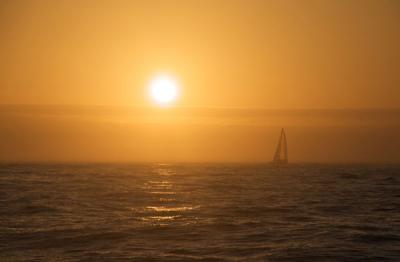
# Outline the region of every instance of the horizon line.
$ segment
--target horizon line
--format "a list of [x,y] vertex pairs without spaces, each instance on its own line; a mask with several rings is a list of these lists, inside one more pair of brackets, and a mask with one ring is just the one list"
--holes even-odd
[[[87,160],[86,161],[58,160],[49,160],[15,161],[6,161],[0,160],[0,165],[34,165],[38,164],[59,165],[74,165],[97,164],[101,165],[126,164],[134,164],[140,165],[145,164],[164,165],[205,164],[214,164],[219,165],[228,164],[232,165],[237,164],[260,165],[273,165],[273,161],[133,161],[135,160],[129,161],[124,160],[118,161],[113,160],[107,161],[99,161],[95,160],[91,161]],[[319,161],[321,162],[314,161],[290,161],[287,166],[294,165],[383,165],[400,165],[400,162],[390,161],[388,162],[380,161]]]
[[61,104],[51,104],[17,103],[0,103],[0,107],[91,107],[96,108],[94,107],[102,108],[100,107],[121,108],[138,108],[166,110],[173,109],[206,109],[247,110],[259,110],[282,111],[346,111],[353,111],[384,110],[400,110],[400,106],[396,107],[332,107],[294,107],[290,108],[288,107],[284,108],[272,107],[263,107],[259,106],[253,107],[233,106],[193,105],[174,105],[162,107],[156,105],[144,104],[123,104],[119,105],[115,104]]

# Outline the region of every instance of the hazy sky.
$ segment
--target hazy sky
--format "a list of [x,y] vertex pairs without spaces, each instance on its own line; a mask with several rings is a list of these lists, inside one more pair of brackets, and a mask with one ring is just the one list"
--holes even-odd
[[397,151],[400,147],[400,110],[283,110],[216,108],[177,108],[165,109],[133,107],[85,106],[0,106],[0,161],[124,161],[227,162],[271,162],[278,140],[281,127],[285,127],[288,139],[290,162],[296,162],[400,162],[400,155]]
[[253,107],[278,108],[325,108],[398,107],[400,103],[400,3],[396,0],[336,0],[326,1],[312,0],[290,1],[244,0],[184,0],[102,1],[98,0],[70,1],[36,1],[2,0],[0,4],[0,95],[2,104],[18,104],[145,105],[149,103],[146,94],[147,84],[154,75],[160,72],[168,73],[178,78],[182,86],[182,96],[177,105]]
[[[330,0],[277,1],[257,0],[173,0],[114,1],[86,0],[80,1],[0,0],[0,161],[271,161],[281,127],[287,130],[290,161],[332,162],[400,162],[400,109],[400,0]],[[148,96],[148,83],[160,72],[176,78],[181,87],[181,95],[172,108],[164,109],[155,107]]]

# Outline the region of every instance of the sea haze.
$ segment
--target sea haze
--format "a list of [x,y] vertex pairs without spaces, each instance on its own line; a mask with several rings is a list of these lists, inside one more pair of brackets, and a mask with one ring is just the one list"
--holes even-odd
[[174,107],[168,108],[105,106],[11,106],[0,106],[0,141],[0,162],[168,162],[263,162],[270,161],[277,144],[281,129],[284,128],[287,136],[289,152],[290,162],[326,162],[400,163],[400,155],[397,150],[400,146],[400,109],[327,109],[277,110],[257,108]]
[[65,165],[3,165],[0,168],[0,255],[2,261],[218,261],[333,261],[397,261],[400,257],[400,165],[294,165],[279,169],[264,165],[212,164],[140,164],[97,165],[93,164]]

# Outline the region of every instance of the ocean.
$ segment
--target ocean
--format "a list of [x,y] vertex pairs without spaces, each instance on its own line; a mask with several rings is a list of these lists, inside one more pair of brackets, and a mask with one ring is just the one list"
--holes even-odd
[[284,168],[274,168],[268,165],[248,164],[28,164],[2,164],[0,168],[0,261],[400,261],[400,165],[290,165]]

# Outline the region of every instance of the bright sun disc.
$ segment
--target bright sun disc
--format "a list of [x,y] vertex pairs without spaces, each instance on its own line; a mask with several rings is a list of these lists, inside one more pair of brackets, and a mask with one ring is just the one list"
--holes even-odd
[[160,76],[151,81],[150,86],[150,92],[151,96],[157,103],[162,104],[167,104],[171,102],[176,98],[178,94],[178,90],[177,85],[174,80],[168,77],[164,76]]

